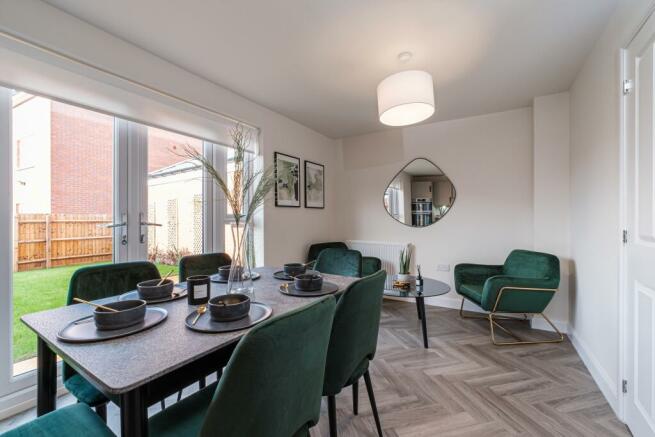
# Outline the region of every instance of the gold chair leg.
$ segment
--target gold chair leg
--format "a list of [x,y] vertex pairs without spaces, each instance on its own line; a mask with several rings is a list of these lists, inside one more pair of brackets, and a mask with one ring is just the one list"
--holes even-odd
[[[535,344],[558,343],[564,341],[564,336],[548,318],[544,313],[537,313],[542,316],[557,334],[558,338],[538,341],[527,341],[522,339],[508,329],[504,327],[497,322],[498,318],[495,313],[490,313],[488,317],[490,324],[490,335],[493,344],[499,346],[518,345]],[[496,341],[495,334],[494,326],[496,326],[509,335],[517,340],[513,342],[502,342]]]
[[[473,315],[468,315],[464,313],[463,309],[465,298],[463,298],[460,307],[459,314],[461,318],[468,319],[482,319],[487,320],[490,313],[473,313]],[[509,316],[503,316],[497,315],[495,316],[496,320],[524,321],[528,319],[526,314],[524,313],[522,319],[520,318]]]

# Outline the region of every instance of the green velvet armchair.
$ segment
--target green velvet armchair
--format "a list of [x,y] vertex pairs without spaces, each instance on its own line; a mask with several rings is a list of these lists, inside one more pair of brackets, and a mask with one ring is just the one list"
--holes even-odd
[[[545,309],[552,299],[559,285],[560,279],[559,261],[557,257],[550,254],[524,250],[513,250],[502,265],[459,264],[454,267],[455,289],[462,297],[460,315],[464,318],[480,318],[481,316],[466,315],[463,310],[464,299],[469,300],[488,312],[483,318],[489,319],[492,342],[497,345],[506,345],[562,342],[563,336],[555,326],[543,313]],[[525,341],[504,326],[500,325],[499,320],[511,320],[512,318],[498,314],[509,314],[540,315],[547,321],[557,334],[555,339],[536,341]],[[495,335],[496,326],[517,341],[497,341]]]

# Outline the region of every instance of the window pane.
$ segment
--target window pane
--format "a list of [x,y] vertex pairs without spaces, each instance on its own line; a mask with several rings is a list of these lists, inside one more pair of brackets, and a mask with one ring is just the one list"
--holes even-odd
[[184,155],[184,146],[190,146],[198,152],[202,152],[202,141],[194,138],[185,136],[160,129],[148,127],[148,221],[162,226],[148,226],[148,258],[162,267],[170,266],[176,269],[181,256],[202,253],[203,249],[203,199],[202,168]]
[[111,262],[113,248],[111,231],[101,225],[112,222],[113,208],[113,117],[17,91],[12,98],[12,129],[14,181],[14,249],[13,300],[14,310],[12,335],[14,374],[18,374],[35,368],[36,338],[19,320],[22,315],[65,305],[70,277],[76,269],[85,264]]

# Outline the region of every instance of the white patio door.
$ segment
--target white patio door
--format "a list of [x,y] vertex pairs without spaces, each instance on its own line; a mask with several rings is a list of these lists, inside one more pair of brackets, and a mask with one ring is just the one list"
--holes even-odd
[[633,434],[638,437],[655,435],[655,125],[655,68],[655,22],[651,19],[624,53],[625,69],[627,84],[625,94],[625,137],[626,141],[625,162],[627,238],[625,252],[626,328],[626,346],[625,372],[626,386],[624,402],[625,420]]

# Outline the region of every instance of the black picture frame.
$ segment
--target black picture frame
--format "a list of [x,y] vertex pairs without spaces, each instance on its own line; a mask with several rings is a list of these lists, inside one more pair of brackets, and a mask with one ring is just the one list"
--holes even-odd
[[[301,161],[300,158],[279,152],[274,152],[274,163],[275,185],[275,207],[291,207],[298,208],[301,206],[300,193],[300,165]],[[292,172],[295,176],[292,189],[296,198],[286,199],[281,199],[281,188],[286,185],[285,181],[281,181],[278,176],[279,172],[278,170],[281,162],[291,163],[296,167]]]
[[[314,209],[325,209],[325,165],[306,160],[304,162],[304,204],[305,208]],[[316,205],[315,200],[308,199],[308,190],[313,189],[309,186],[312,182],[313,177],[308,177],[308,163],[310,167],[314,167],[318,170],[320,166],[321,178],[321,188],[320,186],[321,195],[320,206]]]

